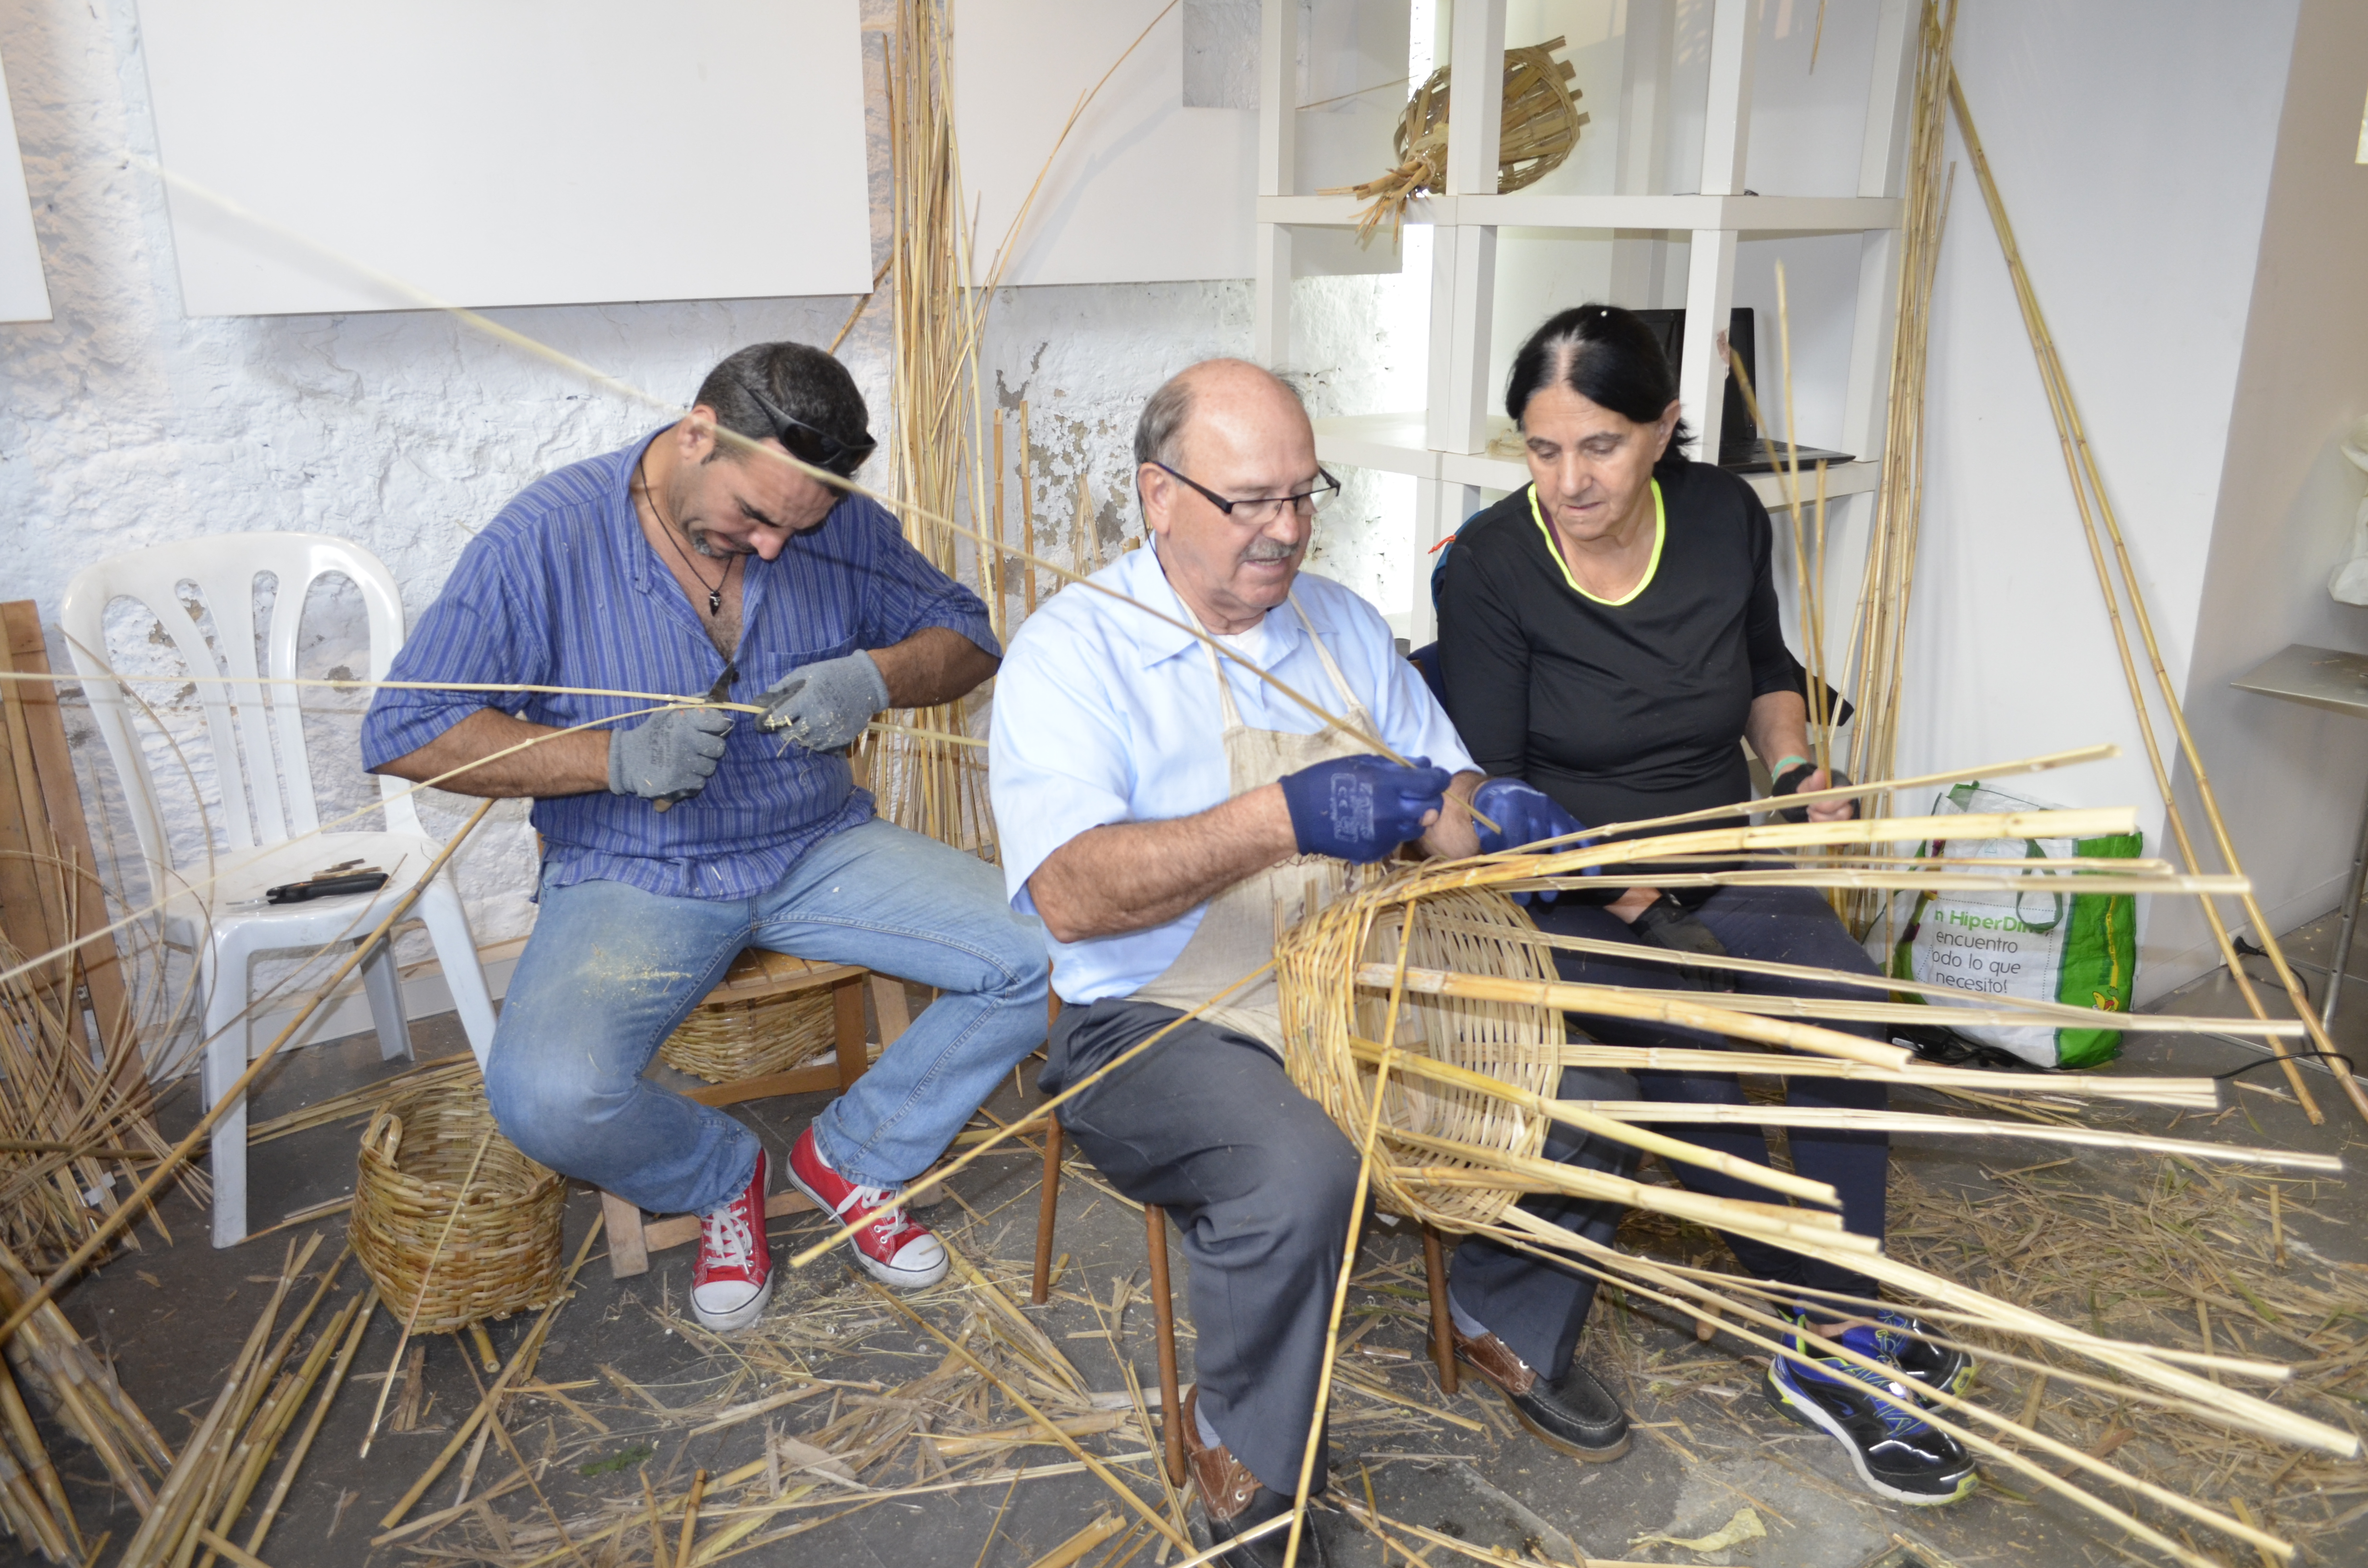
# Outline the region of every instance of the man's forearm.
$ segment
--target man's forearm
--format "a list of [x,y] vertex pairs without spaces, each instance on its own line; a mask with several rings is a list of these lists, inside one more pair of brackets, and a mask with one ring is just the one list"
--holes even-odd
[[415,782],[424,782],[465,768],[437,786],[452,793],[490,798],[550,797],[607,791],[609,732],[606,730],[567,732],[526,722],[492,709],[482,709],[463,719],[424,745],[373,770]]
[[889,690],[892,708],[916,708],[953,701],[966,695],[994,674],[1000,662],[960,633],[945,628],[928,628],[888,648],[868,651]]
[[1030,879],[1029,888],[1038,913],[1057,940],[1071,942],[1145,929],[1177,918],[1237,881],[1288,858],[1297,847],[1289,811],[1280,786],[1269,784],[1190,817],[1162,822],[1106,824],[1079,835],[1049,857]]

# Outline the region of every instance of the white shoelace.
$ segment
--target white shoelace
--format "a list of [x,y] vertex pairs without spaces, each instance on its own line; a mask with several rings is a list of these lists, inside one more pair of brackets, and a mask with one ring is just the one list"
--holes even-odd
[[746,1216],[744,1205],[736,1201],[710,1217],[702,1228],[703,1250],[707,1263],[712,1267],[746,1269],[752,1265],[754,1249],[753,1233]]
[[885,1226],[893,1230],[904,1221],[901,1190],[856,1185],[836,1211],[843,1221],[851,1214],[864,1214],[868,1216],[864,1222],[867,1228]]

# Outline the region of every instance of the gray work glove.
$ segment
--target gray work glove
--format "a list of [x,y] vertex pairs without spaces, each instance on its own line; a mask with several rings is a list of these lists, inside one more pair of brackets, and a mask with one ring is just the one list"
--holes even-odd
[[780,732],[802,747],[817,752],[834,752],[847,747],[861,735],[873,715],[890,706],[890,692],[875,661],[860,649],[853,653],[800,667],[766,690],[766,711],[759,720],[760,729]]
[[609,789],[614,793],[669,801],[689,798],[702,790],[726,751],[726,737],[735,716],[729,710],[704,706],[672,710],[658,713],[633,729],[611,732],[609,754]]

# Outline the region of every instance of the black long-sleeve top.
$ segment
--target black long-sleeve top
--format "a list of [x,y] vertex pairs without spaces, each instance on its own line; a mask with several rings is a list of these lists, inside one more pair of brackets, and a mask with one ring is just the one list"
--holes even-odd
[[1524,779],[1592,826],[1685,812],[1748,799],[1750,775],[1739,744],[1751,701],[1764,693],[1802,689],[1804,671],[1784,643],[1771,570],[1772,528],[1764,506],[1744,481],[1713,466],[1677,460],[1656,470],[1661,497],[1656,555],[1641,585],[1618,603],[1590,597],[1575,583],[1525,487],[1470,519],[1459,531],[1440,573],[1439,651],[1449,714],[1475,760],[1490,776]]

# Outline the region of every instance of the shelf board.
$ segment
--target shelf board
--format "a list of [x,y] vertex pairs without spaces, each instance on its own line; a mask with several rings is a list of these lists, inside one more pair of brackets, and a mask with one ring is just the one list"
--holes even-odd
[[[1422,198],[1409,204],[1406,221],[1431,224],[1674,232],[1733,229],[1747,233],[1878,231],[1897,228],[1902,202],[1894,199],[1823,197],[1545,195],[1526,191],[1502,195]],[[1261,196],[1257,202],[1258,222],[1302,226],[1354,227],[1366,203],[1348,195]]]
[[1439,477],[1439,454],[1427,447],[1426,415],[1420,411],[1324,418],[1314,420],[1319,461],[1408,475],[1423,481]]
[[[1412,412],[1323,418],[1314,421],[1319,460],[1506,492],[1517,490],[1530,480],[1526,464],[1519,456],[1436,451],[1427,447],[1425,415]],[[1881,462],[1861,460],[1828,469],[1827,493],[1829,499],[1874,491],[1880,481]],[[1744,476],[1771,511],[1783,503],[1783,483],[1778,473],[1761,473]],[[1498,415],[1489,422],[1492,443],[1511,433],[1511,422]],[[1804,506],[1813,497],[1813,479],[1805,467],[1803,473]]]

